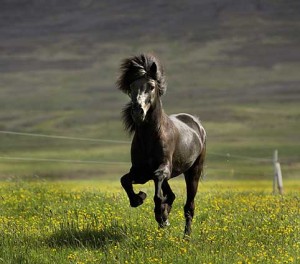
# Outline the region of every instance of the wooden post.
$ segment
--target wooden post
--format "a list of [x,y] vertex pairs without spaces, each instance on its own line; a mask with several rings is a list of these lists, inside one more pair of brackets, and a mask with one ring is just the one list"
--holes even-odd
[[283,183],[282,176],[281,167],[279,162],[276,163],[277,177],[277,183],[280,196],[281,195],[283,194]]
[[274,169],[273,182],[273,194],[276,194],[277,184],[277,174],[276,165],[278,157],[278,152],[279,151],[275,150],[273,156],[273,165]]
[[278,161],[278,150],[276,150],[274,151],[273,160],[274,170],[273,187],[273,194],[276,194],[276,189],[278,189],[280,195],[281,194],[282,196],[283,192],[283,184],[281,168],[280,163]]
[[275,150],[273,156],[273,163],[274,169],[273,184],[273,194],[276,194],[277,184],[277,176],[276,169],[276,165],[278,158],[278,152],[279,151]]

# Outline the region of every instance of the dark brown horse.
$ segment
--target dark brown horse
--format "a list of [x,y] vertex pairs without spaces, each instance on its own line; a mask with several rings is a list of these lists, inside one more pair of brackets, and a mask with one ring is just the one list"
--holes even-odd
[[134,134],[131,147],[131,156],[132,166],[129,172],[121,178],[121,183],[127,194],[132,207],[136,207],[142,204],[147,195],[143,192],[135,193],[132,184],[144,184],[150,180],[154,180],[155,186],[155,193],[154,197],[155,207],[155,218],[161,228],[169,225],[168,216],[170,212],[175,196],[169,185],[168,180],[183,173],[185,177],[187,194],[187,198],[184,210],[186,220],[185,231],[185,235],[190,235],[191,231],[191,224],[194,213],[194,200],[197,190],[199,180],[202,174],[205,155],[206,137],[206,133],[203,127],[197,118],[188,114],[182,113],[170,116],[166,115],[162,107],[161,97],[166,91],[166,82],[162,66],[156,57],[152,55],[142,54],[143,55],[125,59],[121,66],[121,75],[117,83],[119,89],[130,96],[131,102],[127,104],[123,111],[123,118],[126,130]]

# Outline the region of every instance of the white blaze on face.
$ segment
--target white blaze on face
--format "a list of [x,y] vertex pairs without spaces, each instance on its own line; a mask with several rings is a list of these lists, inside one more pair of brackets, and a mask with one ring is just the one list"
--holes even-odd
[[148,111],[150,107],[150,103],[148,99],[149,98],[149,94],[144,90],[139,90],[137,97],[137,101],[138,103],[141,107],[143,111],[143,119],[145,118]]
[[151,107],[155,99],[155,84],[154,80],[140,79],[138,79],[130,85],[130,91],[129,95],[132,101],[133,105],[133,115],[134,117],[143,121],[145,120],[147,113]]

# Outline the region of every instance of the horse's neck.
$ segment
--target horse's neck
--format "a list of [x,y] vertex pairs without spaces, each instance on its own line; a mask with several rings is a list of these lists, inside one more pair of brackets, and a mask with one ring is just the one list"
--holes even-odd
[[162,103],[160,99],[159,100],[154,107],[150,112],[148,117],[147,115],[147,120],[139,127],[138,128],[136,132],[144,135],[144,139],[146,135],[146,137],[155,138],[159,135],[161,126],[166,118],[166,115],[162,107]]
[[149,118],[148,123],[154,127],[158,130],[162,124],[163,120],[165,117],[165,113],[163,109],[161,100],[159,98],[155,105],[154,109],[150,112],[150,114]]

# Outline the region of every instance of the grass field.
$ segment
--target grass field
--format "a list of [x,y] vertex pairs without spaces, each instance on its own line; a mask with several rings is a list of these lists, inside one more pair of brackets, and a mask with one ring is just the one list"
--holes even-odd
[[90,181],[47,182],[41,181],[31,182],[17,181],[0,183],[0,205],[1,209],[0,222],[0,263],[152,263],[273,263],[300,263],[300,204],[299,197],[300,181],[285,181],[285,196],[275,196],[271,194],[272,183],[268,181],[214,181],[201,183],[196,201],[196,214],[193,224],[192,238],[188,241],[183,239],[184,218],[183,211],[185,196],[185,189],[182,180],[175,180],[170,182],[177,196],[170,217],[171,226],[165,229],[158,229],[153,214],[153,187],[150,183],[143,186],[136,186],[149,194],[143,206],[134,209],[130,208],[126,197],[118,182]]

